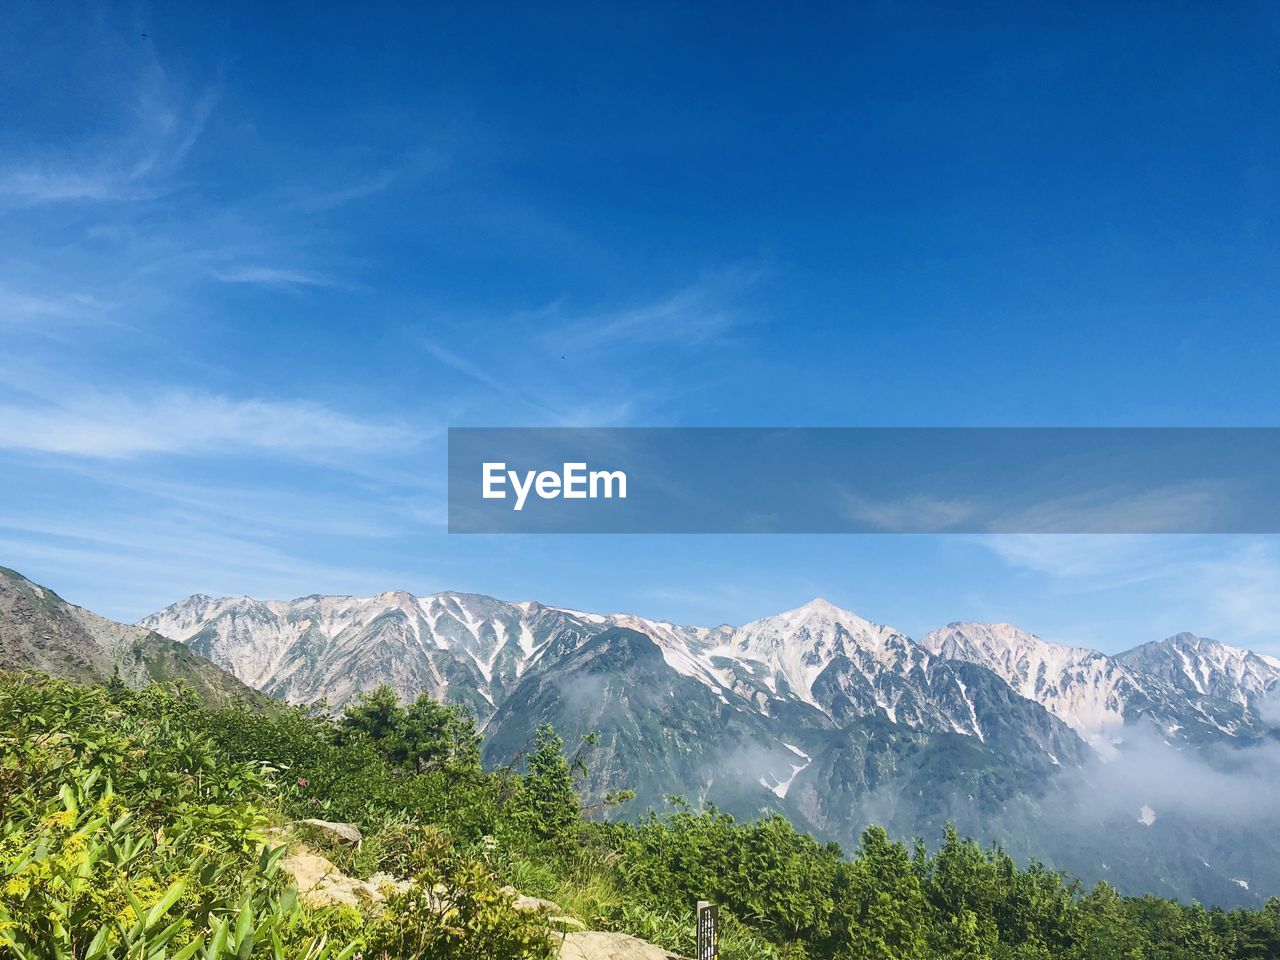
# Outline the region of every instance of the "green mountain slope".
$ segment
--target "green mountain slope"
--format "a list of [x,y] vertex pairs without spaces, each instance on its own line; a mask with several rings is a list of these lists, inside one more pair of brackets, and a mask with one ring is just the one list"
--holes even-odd
[[0,670],[21,671],[30,670],[84,682],[107,681],[116,673],[127,686],[137,690],[154,681],[182,681],[208,703],[227,703],[239,700],[262,707],[272,702],[269,697],[253,689],[183,645],[147,629],[118,623],[69,603],[49,589],[38,585],[9,568],[0,567]]

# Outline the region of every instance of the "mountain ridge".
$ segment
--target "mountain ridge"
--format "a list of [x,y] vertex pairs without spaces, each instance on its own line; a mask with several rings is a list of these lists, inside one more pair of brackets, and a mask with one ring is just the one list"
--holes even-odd
[[116,676],[129,687],[138,688],[154,681],[180,680],[207,701],[222,703],[240,700],[262,708],[270,703],[269,698],[205,659],[185,645],[146,628],[118,623],[69,602],[48,588],[35,583],[10,568],[0,566],[0,670],[31,670],[85,682],[105,682]]
[[1007,623],[987,624],[959,621],[924,635],[919,643],[941,656],[982,664],[997,673],[1021,695],[1036,700],[1062,719],[1105,757],[1112,754],[1126,726],[1139,722],[1153,723],[1167,736],[1196,741],[1222,734],[1260,736],[1269,725],[1261,715],[1262,704],[1280,688],[1280,661],[1188,633],[1146,643],[1114,655],[1053,643]]
[[[624,613],[597,614],[530,601],[503,601],[481,594],[449,590],[420,597],[397,589],[366,597],[310,595],[282,602],[195,594],[140,620],[139,625],[188,644],[256,688],[293,702],[325,698],[337,707],[382,678],[407,697],[421,690],[468,702],[485,723],[511,687],[549,651],[554,657],[610,625],[635,629],[654,638],[669,667],[725,696],[732,690],[762,710],[788,698],[825,712],[814,696],[813,687],[838,659],[837,671],[824,684],[829,698],[843,693],[856,714],[880,713],[893,723],[904,709],[906,722],[982,736],[960,680],[947,704],[932,703],[900,678],[948,674],[929,659],[976,664],[994,672],[1021,697],[1040,704],[1104,756],[1112,752],[1126,725],[1143,719],[1184,738],[1261,732],[1258,703],[1280,688],[1280,659],[1183,633],[1113,655],[1044,640],[1013,625],[956,621],[916,639],[818,597],[794,609],[739,625],[691,626]],[[416,663],[408,670],[362,663],[381,646]],[[1213,651],[1212,664],[1186,667],[1188,645]],[[252,629],[256,617],[267,629]]]
[[[423,692],[470,707],[483,727],[486,765],[520,764],[535,729],[549,722],[571,746],[591,734],[584,785],[590,799],[633,788],[635,810],[663,807],[671,794],[748,818],[777,813],[826,838],[853,845],[866,822],[882,822],[900,836],[935,835],[946,823],[1095,879],[1123,879],[1126,886],[1223,902],[1255,902],[1255,890],[1280,889],[1280,847],[1263,831],[1230,826],[1211,809],[1187,810],[1180,793],[1123,772],[1122,764],[1193,763],[1175,778],[1231,775],[1264,740],[1261,703],[1275,693],[1278,668],[1266,657],[1184,634],[1115,657],[1050,643],[1010,625],[951,624],[918,640],[821,599],[738,626],[685,626],[623,613],[597,614],[530,601],[508,602],[473,593],[388,591],[368,597],[310,595],[285,602],[195,594],[127,628],[79,610],[49,592],[66,624],[64,674],[146,636],[209,670],[229,667],[269,694],[297,703],[327,701],[331,710],[386,682],[405,700]],[[1117,697],[1101,742],[1069,706]],[[28,611],[0,604],[0,637],[21,635]],[[24,665],[39,669],[49,650],[32,645],[10,649]],[[1081,845],[1078,838],[1102,821],[1098,844]],[[102,665],[79,671],[79,679],[103,679]],[[37,607],[43,594],[31,584],[26,606]],[[153,676],[150,669],[129,678],[137,686]],[[1094,690],[1098,676],[1115,682]]]
[[[798,607],[740,625],[690,626],[623,613],[599,614],[532,601],[507,602],[478,594],[444,592],[421,597],[394,590],[369,597],[304,597],[289,601],[188,598],[140,622],[184,641],[219,665],[252,672],[269,693],[298,703],[326,699],[333,709],[385,681],[404,699],[422,692],[469,706],[484,729],[486,765],[518,764],[536,727],[550,723],[569,745],[593,734],[585,785],[590,798],[633,788],[635,809],[662,808],[672,794],[746,818],[778,813],[826,838],[853,845],[865,823],[882,822],[900,836],[936,835],[946,823],[1093,879],[1123,880],[1126,887],[1223,903],[1260,901],[1252,890],[1280,889],[1280,847],[1265,830],[1234,824],[1212,804],[1187,810],[1178,777],[1218,776],[1248,761],[1243,752],[1276,736],[1263,714],[1280,673],[1269,659],[1234,648],[1169,638],[1114,656],[1045,641],[1012,625],[951,624],[917,639],[818,598]],[[1147,783],[1145,772],[1183,763],[1179,776]],[[1080,844],[1101,822],[1106,828],[1096,844]]]

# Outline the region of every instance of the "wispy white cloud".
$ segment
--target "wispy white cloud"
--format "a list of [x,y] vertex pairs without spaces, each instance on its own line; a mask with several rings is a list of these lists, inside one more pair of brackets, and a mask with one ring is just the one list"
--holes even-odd
[[477,363],[433,341],[423,339],[422,346],[425,351],[442,364],[471,380],[501,395],[518,398],[523,402],[534,402],[519,391],[515,390],[510,384],[492,375]]
[[1185,624],[1184,629],[1210,633],[1216,639],[1271,652],[1280,651],[1280,544],[1275,537],[1158,535],[1056,535],[1030,534],[975,537],[1012,567],[1045,577],[1045,590],[1080,595],[1085,608],[1096,605],[1099,597],[1116,591],[1134,599],[1140,591],[1144,602],[1156,602],[1163,596],[1166,608],[1180,608],[1192,600],[1200,622]]
[[891,499],[871,499],[851,489],[842,493],[843,512],[846,517],[865,523],[878,531],[895,532],[935,532],[972,523],[981,524],[990,514],[990,504],[973,501],[921,495],[913,495]]
[[[698,282],[647,303],[590,314],[574,314],[563,299],[538,309],[505,316],[497,325],[506,331],[500,345],[483,337],[459,338],[464,346],[444,345],[437,334],[416,342],[439,363],[485,389],[492,397],[515,402],[504,415],[505,422],[515,426],[532,415],[538,423],[560,426],[616,426],[631,423],[655,403],[670,403],[674,394],[669,386],[659,392],[646,371],[659,364],[668,378],[676,368],[672,350],[705,345],[730,337],[749,317],[735,302],[762,274],[737,268],[704,276]],[[473,397],[471,407],[485,409],[493,405]]]
[[881,531],[914,533],[999,531],[1026,532],[1030,536],[993,537],[991,542],[999,552],[1007,551],[1021,560],[1033,560],[1042,547],[1028,545],[1049,542],[1048,560],[1061,558],[1061,534],[1109,535],[1117,531],[1152,533],[1209,528],[1230,499],[1230,489],[1224,484],[1197,482],[1133,492],[1124,488],[1100,488],[1051,497],[1035,489],[991,489],[976,493],[952,482],[957,491],[949,495],[925,493],[897,493],[887,496],[870,496],[854,488],[841,491],[843,514]]
[[249,265],[215,271],[214,277],[221,282],[236,284],[253,284],[281,288],[306,287],[334,287],[340,285],[332,278],[303,270]]
[[1280,653],[1280,550],[1274,540],[1251,540],[1238,544],[1220,557],[1208,560],[1202,565],[1203,583],[1217,609],[1238,628],[1242,636],[1265,640],[1270,651]]
[[745,292],[762,278],[763,271],[734,268],[706,274],[693,284],[651,302],[625,308],[564,317],[565,305],[561,301],[542,311],[552,327],[542,335],[546,344],[576,353],[592,353],[611,348],[660,345],[694,347],[708,343],[726,335],[747,319],[740,302]]
[[387,170],[372,176],[360,178],[344,185],[310,191],[297,201],[298,208],[307,212],[320,212],[329,210],[382,193],[395,184],[402,174],[397,170]]
[[44,401],[0,404],[0,448],[100,458],[119,458],[150,454],[192,454],[243,453],[303,456],[327,453],[384,451],[417,443],[419,436],[404,426],[360,420],[314,402],[298,400],[235,399],[217,394],[170,390],[141,400],[120,394],[87,394],[57,404]]
[[80,201],[100,202],[140,200],[164,191],[164,179],[176,173],[202,134],[217,98],[214,90],[193,99],[184,96],[156,65],[139,77],[131,100],[131,122],[106,142],[84,145],[72,154],[54,158],[46,154],[12,161],[0,168],[0,197],[21,204],[53,204]]
[[381,194],[396,187],[414,182],[425,176],[446,171],[454,151],[453,146],[419,145],[410,148],[398,159],[380,164],[363,157],[357,170],[344,175],[331,173],[321,182],[304,183],[292,188],[293,199],[291,205],[305,213],[322,213]]
[[0,326],[79,320],[86,320],[102,311],[103,305],[96,297],[88,294],[63,294],[53,295],[35,294],[0,286]]
[[[495,375],[480,364],[435,342],[425,340],[420,342],[424,350],[439,362],[496,395],[516,402],[521,407],[556,426],[592,426],[615,425],[626,421],[632,413],[633,403],[629,397],[605,397],[595,401],[568,400],[557,402],[545,398],[551,395],[551,391],[540,391],[535,383],[508,369],[506,377]],[[541,370],[537,379],[544,384],[551,379],[545,370]],[[519,387],[512,385],[523,381],[526,385]]]
[[979,537],[977,541],[995,552],[1010,565],[1061,579],[1080,581],[1095,581],[1100,584],[1131,583],[1168,575],[1170,565],[1183,553],[1175,547],[1186,542],[1184,537],[1168,537],[1165,550],[1159,547],[1162,537],[1151,535],[1057,534],[1002,534]]
[[91,594],[70,598],[100,613],[130,621],[192,592],[239,594],[249,585],[269,596],[296,596],[320,590],[342,593],[363,588],[372,593],[380,584],[402,582],[404,576],[390,574],[371,564],[351,565],[319,560],[311,550],[273,545],[260,536],[220,530],[198,515],[131,515],[114,522],[100,514],[69,524],[29,524],[11,529],[0,517],[0,553],[5,563],[31,573],[43,569],[57,570],[59,582],[78,581],[90,585]]
[[69,170],[56,171],[38,167],[18,167],[0,171],[0,195],[24,202],[39,203],[53,203],[78,200],[102,201],[121,198],[120,176],[104,172],[80,172]]
[[[122,494],[144,498],[155,513],[164,510],[202,517],[226,530],[236,524],[243,535],[330,537],[358,539],[389,539],[429,524],[442,527],[444,491],[422,491],[409,495],[390,493],[379,483],[374,494],[360,476],[336,485],[336,489],[320,491],[285,482],[272,484],[220,483],[161,476],[128,460],[116,466],[94,461],[85,464],[79,475],[98,486],[113,488],[113,496]],[[0,512],[0,526],[24,530],[25,524],[14,515]],[[53,522],[46,519],[35,531],[46,533]],[[70,522],[65,525],[77,530],[79,524]]]
[[993,504],[990,513],[995,528],[1029,532],[1106,534],[1120,532],[1162,533],[1212,528],[1230,497],[1230,486],[1221,482],[1195,481],[1133,492],[1123,487],[1085,490],[1026,506]]

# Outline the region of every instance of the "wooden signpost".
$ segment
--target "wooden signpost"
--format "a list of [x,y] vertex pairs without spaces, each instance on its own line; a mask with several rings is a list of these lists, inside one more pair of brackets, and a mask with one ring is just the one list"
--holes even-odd
[[697,901],[697,960],[718,960],[718,907],[704,901]]

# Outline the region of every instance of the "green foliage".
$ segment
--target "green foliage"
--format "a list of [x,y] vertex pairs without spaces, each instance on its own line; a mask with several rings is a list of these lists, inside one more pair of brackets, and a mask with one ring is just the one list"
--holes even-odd
[[780,816],[739,824],[731,816],[712,809],[702,813],[682,811],[663,817],[651,814],[637,824],[619,823],[611,826],[613,841],[621,854],[620,869],[628,884],[666,902],[690,906],[699,899],[713,900],[744,923],[770,931],[778,942],[803,938],[817,942],[825,939],[832,920],[834,883],[841,859],[838,846],[821,845],[807,835],[799,834]]
[[460,705],[445,706],[423,693],[407,707],[401,707],[393,690],[384,684],[372,692],[364,694],[345,709],[338,725],[336,743],[346,745],[362,737],[372,741],[388,761],[417,773],[433,770],[444,770],[459,774],[478,773],[480,768],[480,735],[476,732],[474,718]]
[[391,899],[389,910],[374,919],[366,935],[366,950],[370,957],[402,958],[409,957],[425,960],[492,960],[497,957],[512,960],[548,960],[555,954],[554,943],[544,920],[532,914],[513,909],[512,898],[480,861],[451,856],[426,864],[409,890]]
[[119,689],[85,688],[56,681],[3,680],[0,686],[0,778],[4,784],[0,820],[0,943],[18,960],[172,957],[176,960],[284,956],[322,960],[350,956],[356,949],[325,941],[322,918],[304,913],[278,873],[279,850],[265,845],[259,830],[266,820],[250,799],[267,787],[256,765],[220,763],[212,741],[182,723],[198,707],[190,696],[154,688],[118,705]]
[[[514,910],[506,885],[558,902],[564,912],[593,928],[628,932],[685,955],[693,953],[693,909],[699,898],[721,905],[722,960],[1280,960],[1280,900],[1255,911],[1210,910],[1151,897],[1124,897],[1103,883],[1089,890],[1035,862],[1025,865],[948,830],[936,849],[908,848],[872,826],[852,856],[797,831],[780,816],[745,822],[682,802],[631,821],[601,822],[584,811],[574,782],[593,743],[586,739],[571,759],[549,726],[539,730],[522,772],[480,770],[475,723],[463,711],[422,698],[403,706],[384,688],[363,697],[335,719],[300,709],[208,708],[188,692],[156,686],[135,694],[114,683],[99,687],[0,675],[0,955],[25,960],[219,960],[232,957],[301,960],[546,960],[556,941],[543,918]],[[356,822],[366,838],[359,851],[310,841],[348,872],[366,877],[380,870],[416,881],[377,910],[313,909],[303,905],[283,873],[268,825],[310,817]]]
[[[403,800],[446,794],[445,778],[480,774],[464,751],[452,750],[433,772],[390,778],[399,790],[358,802],[353,770],[333,744],[329,723],[292,710],[266,716],[239,708],[206,711],[191,693],[154,687],[140,693],[0,675],[0,954],[26,960],[289,958],[320,960],[378,956],[393,929],[406,945],[421,944],[421,951],[385,954],[398,957],[481,956],[504,960],[547,957],[546,922],[513,910],[496,877],[478,862],[457,860],[440,829],[404,819]],[[350,911],[306,909],[279,869],[284,847],[271,845],[263,828],[292,811],[311,813],[329,801],[317,801],[313,782],[333,785],[337,805],[359,806],[389,818],[368,846],[379,867],[427,869],[423,864],[459,863],[431,882],[443,884],[441,909],[432,912],[408,894],[365,919]],[[356,751],[367,762],[389,764],[379,753]]]
[[[359,823],[368,835],[389,824],[420,823],[447,824],[454,839],[473,843],[498,831],[504,799],[520,788],[509,774],[481,774],[472,750],[460,747],[436,756],[432,762],[409,761],[402,742],[400,720],[405,711],[385,711],[380,692],[373,703],[356,704],[354,710],[371,707],[348,726],[346,713],[337,723],[295,707],[267,714],[232,708],[203,712],[197,721],[231,759],[265,761],[278,771],[280,812],[291,819],[313,817]],[[476,736],[469,718],[464,728],[455,728],[450,742],[460,743]]]
[[574,784],[572,766],[563,754],[563,741],[549,724],[537,729],[535,746],[527,761],[527,774],[523,783],[521,820],[536,837],[545,840],[552,840],[564,837],[576,826],[580,818],[581,806]]
[[890,840],[882,828],[872,826],[862,836],[859,856],[850,863],[840,865],[835,884],[837,903],[832,945],[838,958],[866,958],[870,960],[913,960],[926,956],[927,906],[920,878],[903,846]]
[[[855,856],[847,860],[835,845],[821,845],[777,817],[743,824],[713,809],[696,813],[683,804],[667,816],[650,815],[639,822],[592,826],[606,835],[630,902],[688,910],[698,898],[719,902],[727,926],[740,925],[793,957],[978,960],[1199,960],[1280,958],[1280,899],[1260,911],[1215,911],[1151,897],[1124,898],[1104,884],[1083,895],[1078,884],[1034,862],[1022,868],[1000,848],[985,849],[949,830],[933,855],[921,843],[912,852],[876,827],[868,829]],[[758,945],[740,956],[766,955]],[[687,943],[664,944],[688,951]]]

